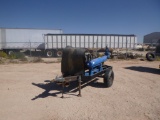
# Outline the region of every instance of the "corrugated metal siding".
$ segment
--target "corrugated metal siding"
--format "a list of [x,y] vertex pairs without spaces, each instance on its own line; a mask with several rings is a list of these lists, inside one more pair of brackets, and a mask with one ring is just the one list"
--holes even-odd
[[127,35],[126,36],[124,35],[107,35],[101,34],[103,35],[97,34],[60,34],[62,35],[58,34],[53,35],[49,34],[46,34],[45,37],[45,48],[48,49],[58,49],[65,48],[67,46],[77,47],[86,48],[105,48],[103,47],[107,46],[111,48],[126,48],[131,49],[135,48],[135,44],[137,43],[137,39],[136,36],[132,35],[131,36]]
[[148,34],[144,36],[144,38],[143,43],[148,44],[157,44],[158,40],[160,40],[160,32],[155,32]]

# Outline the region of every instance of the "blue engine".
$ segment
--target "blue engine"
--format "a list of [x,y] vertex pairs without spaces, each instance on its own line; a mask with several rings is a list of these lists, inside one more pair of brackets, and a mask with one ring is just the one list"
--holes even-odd
[[94,59],[90,61],[87,61],[86,64],[89,69],[89,70],[85,72],[85,76],[91,76],[103,70],[102,63],[103,65],[103,61],[104,63],[109,57],[110,59],[110,53],[108,48],[107,46],[105,52],[104,56],[97,58]]

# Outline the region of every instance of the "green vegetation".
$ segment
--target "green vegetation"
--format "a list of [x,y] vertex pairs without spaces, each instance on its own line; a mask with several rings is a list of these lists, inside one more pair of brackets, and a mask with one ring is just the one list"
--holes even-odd
[[0,52],[0,57],[3,58],[14,59],[18,59],[23,61],[27,60],[24,54],[20,52],[16,52],[12,53],[9,55],[8,56],[5,52],[1,51]]
[[0,57],[5,58],[7,58],[8,57],[6,53],[2,51],[0,51]]
[[160,61],[160,56],[157,56],[156,59],[158,61]]
[[98,51],[97,56],[97,57],[101,57],[104,56],[104,53],[99,53]]
[[27,61],[26,57],[25,57],[24,53],[18,52],[14,52],[9,55],[8,56],[9,59],[18,59],[22,61]]

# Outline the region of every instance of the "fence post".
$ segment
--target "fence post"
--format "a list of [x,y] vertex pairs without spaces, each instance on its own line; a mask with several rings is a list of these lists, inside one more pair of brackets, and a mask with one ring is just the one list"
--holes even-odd
[[31,56],[31,41],[29,39],[30,51],[30,58]]
[[126,60],[127,58],[127,43],[128,45],[127,41],[127,37],[126,40]]

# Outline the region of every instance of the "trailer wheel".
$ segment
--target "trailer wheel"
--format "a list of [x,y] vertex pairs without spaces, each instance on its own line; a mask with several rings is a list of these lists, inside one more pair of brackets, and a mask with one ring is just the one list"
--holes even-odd
[[151,52],[148,52],[146,55],[147,60],[150,61],[154,61],[156,58],[155,54]]
[[56,52],[56,56],[58,57],[62,57],[62,52],[63,51],[59,50],[57,51]]
[[111,69],[107,69],[104,75],[104,79],[103,79],[105,87],[107,87],[107,88],[112,86],[114,78],[114,73]]
[[54,53],[52,50],[48,50],[45,52],[47,57],[51,57],[55,54]]
[[8,51],[8,55],[10,55],[14,53],[14,51],[10,50]]

